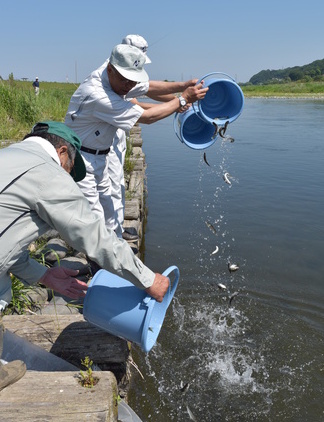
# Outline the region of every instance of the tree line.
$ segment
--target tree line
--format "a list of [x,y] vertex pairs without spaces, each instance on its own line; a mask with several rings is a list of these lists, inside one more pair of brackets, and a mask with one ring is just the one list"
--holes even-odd
[[301,66],[294,66],[294,67],[277,70],[263,70],[251,77],[248,84],[256,85],[260,85],[278,83],[286,83],[299,81],[303,82],[318,81],[324,81],[324,59],[320,60],[317,60],[309,64]]

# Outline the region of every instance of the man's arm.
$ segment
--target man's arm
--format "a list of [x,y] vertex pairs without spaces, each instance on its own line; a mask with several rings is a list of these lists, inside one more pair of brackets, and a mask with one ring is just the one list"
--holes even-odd
[[[169,101],[155,106],[145,110],[141,116],[138,120],[139,123],[150,124],[160,120],[172,114],[177,111],[181,110],[179,100],[176,96],[173,99]],[[203,84],[201,83],[197,85],[192,85],[188,87],[182,92],[182,96],[188,104],[204,98],[209,88],[203,88]]]
[[[149,80],[149,88],[147,94],[149,98],[159,101],[166,101],[162,99],[165,95],[168,95],[178,93],[185,91],[188,87],[197,85],[198,79],[193,79],[183,82],[177,82],[159,81]],[[167,102],[172,99],[169,95]]]

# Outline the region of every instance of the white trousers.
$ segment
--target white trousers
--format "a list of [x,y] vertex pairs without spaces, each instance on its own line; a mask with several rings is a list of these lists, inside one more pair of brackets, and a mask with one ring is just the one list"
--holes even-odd
[[114,223],[117,227],[118,233],[122,233],[124,220],[125,198],[124,166],[126,150],[126,135],[124,131],[118,128],[114,141],[109,153],[108,171],[111,189],[111,197],[114,209]]
[[111,149],[108,155],[97,155],[81,151],[86,167],[86,175],[84,179],[78,183],[78,185],[89,202],[93,211],[104,219],[107,228],[114,230],[119,237],[122,235],[124,218],[125,194],[124,173],[123,168],[126,150],[126,136],[124,131],[118,129]]

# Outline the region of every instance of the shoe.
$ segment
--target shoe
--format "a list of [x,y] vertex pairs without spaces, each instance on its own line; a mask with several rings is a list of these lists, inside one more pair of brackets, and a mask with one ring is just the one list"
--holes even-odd
[[12,384],[13,384],[23,377],[26,372],[26,367],[25,363],[19,360],[17,360],[4,364],[1,361],[0,366],[0,391]]
[[123,239],[127,241],[137,241],[139,238],[140,237],[136,234],[132,234],[126,231],[123,231],[122,236]]

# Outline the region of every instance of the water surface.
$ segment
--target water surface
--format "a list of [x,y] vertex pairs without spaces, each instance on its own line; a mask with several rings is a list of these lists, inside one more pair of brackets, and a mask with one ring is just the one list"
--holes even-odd
[[[187,405],[199,421],[319,421],[324,419],[323,395],[324,391],[323,373],[324,307],[323,303],[324,239],[323,209],[324,205],[324,148],[323,143],[324,121],[324,103],[320,101],[256,99],[247,99],[242,115],[228,127],[228,133],[236,139],[233,143],[219,139],[213,146],[205,150],[209,166],[203,161],[203,152],[190,149],[179,141],[173,132],[173,117],[149,126],[142,126],[143,148],[147,160],[148,218],[145,240],[145,264],[160,273],[173,264],[179,267],[181,275],[175,298],[169,309],[156,346],[147,356],[135,346],[134,357],[144,377],[134,373],[130,404],[144,421],[189,421]],[[227,262],[240,264],[238,272],[228,273]],[[223,179],[224,172],[230,172],[232,185],[226,184]],[[180,391],[181,381],[191,383],[186,393]],[[206,226],[207,221],[216,228],[216,235]],[[229,298],[234,292],[238,293],[229,307]],[[225,284],[227,291],[219,290],[218,283]],[[212,255],[217,245],[220,252]]]

